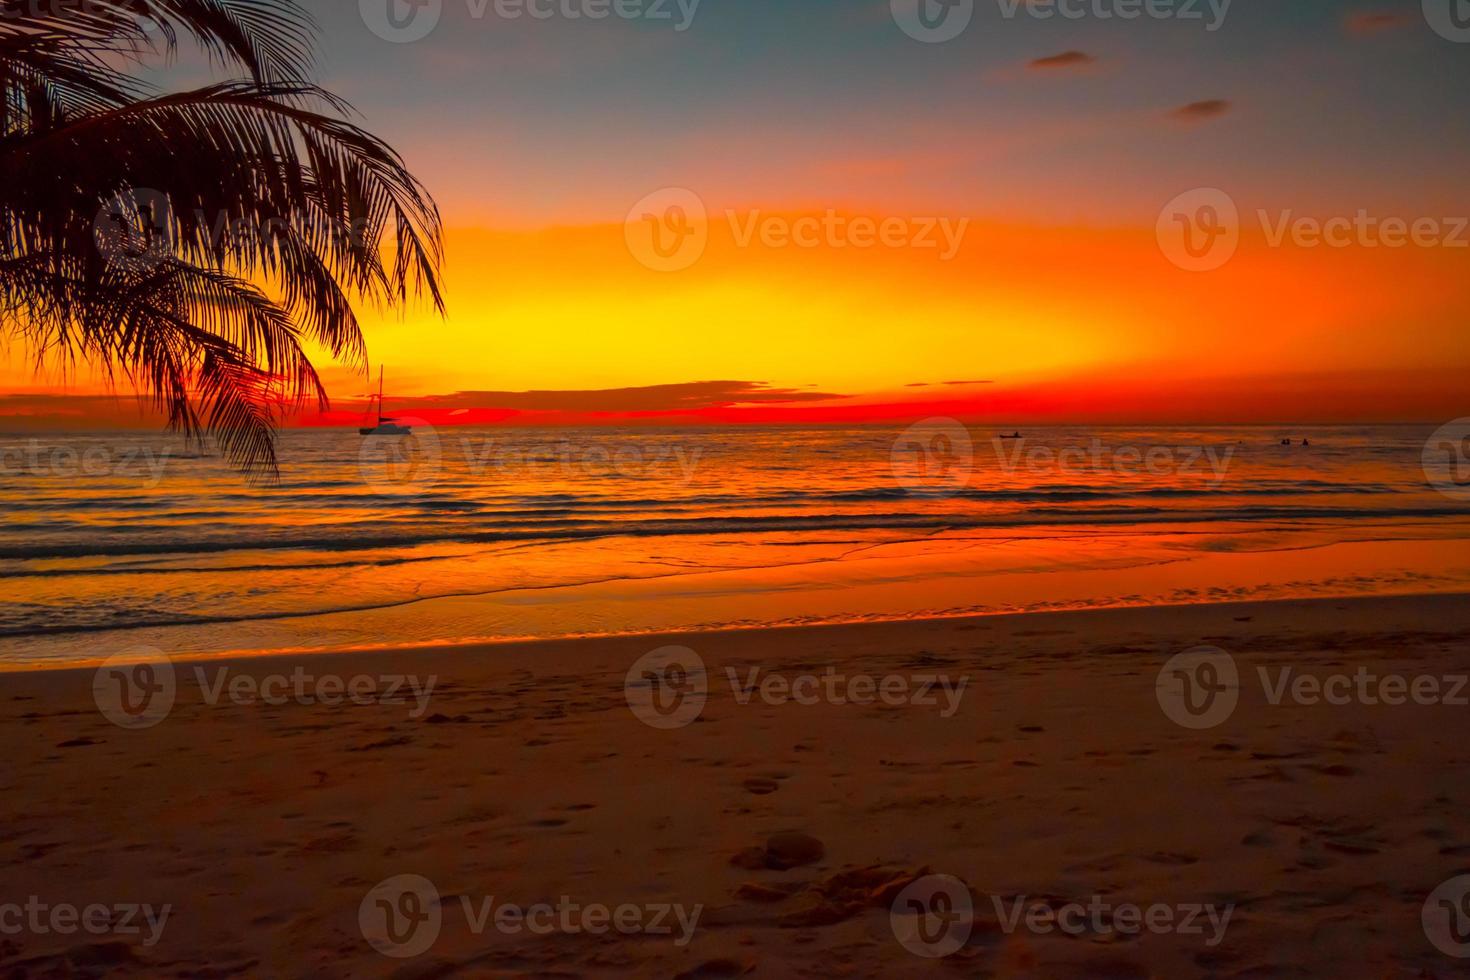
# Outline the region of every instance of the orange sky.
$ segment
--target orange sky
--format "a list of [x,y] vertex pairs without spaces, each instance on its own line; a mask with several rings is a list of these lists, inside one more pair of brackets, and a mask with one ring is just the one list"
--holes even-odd
[[[453,228],[448,235],[450,318],[441,322],[425,309],[367,321],[372,355],[387,368],[396,410],[468,421],[589,421],[600,406],[618,417],[655,421],[674,408],[679,419],[856,420],[938,412],[1004,418],[1217,421],[1441,418],[1458,410],[1469,356],[1462,254],[1451,250],[1272,248],[1261,235],[1247,235],[1234,259],[1217,272],[1185,273],[1166,260],[1151,229],[1081,229],[971,223],[948,261],[938,229],[935,248],[777,245],[739,241],[751,213],[741,211],[733,225],[720,208],[711,206],[708,247],[693,266],[676,272],[651,271],[634,258],[619,224],[516,232]],[[761,383],[775,389],[843,397],[790,401],[738,391],[703,392],[704,403],[642,404],[629,416],[612,395],[521,405],[494,392],[612,390],[717,379]],[[367,382],[332,366],[325,371],[341,411],[329,420],[351,422]],[[12,356],[3,379],[12,395],[59,391]],[[79,375],[66,390],[77,395],[100,390]],[[984,386],[946,386],[960,380],[992,382]],[[11,397],[11,412],[23,411],[24,399]],[[762,213],[785,222],[801,216]]]
[[[1453,91],[1463,91],[1464,51],[1430,31],[1412,0],[1383,0],[1397,16],[1366,21],[1322,0],[1238,8],[1218,31],[1179,21],[988,19],[949,44],[919,45],[896,28],[886,0],[705,6],[690,30],[672,33],[655,24],[476,19],[452,3],[438,32],[416,44],[388,44],[365,29],[352,3],[323,9],[323,81],[355,102],[367,124],[397,146],[440,201],[447,220],[446,321],[420,306],[400,316],[363,315],[374,366],[386,366],[392,403],[438,421],[858,420],[942,413],[1000,420],[1222,421],[1441,420],[1467,414],[1462,378],[1470,367],[1470,232],[1459,231],[1460,247],[1307,247],[1269,242],[1256,215],[1439,217],[1465,212],[1458,175],[1470,150]],[[0,425],[148,424],[128,405],[87,399],[104,389],[85,372],[36,371],[22,346],[0,353]],[[1184,272],[1161,251],[1155,225],[1167,200],[1194,187],[1226,188],[1239,206],[1243,231],[1237,255],[1217,271]],[[672,186],[697,190],[709,241],[700,259],[675,272],[640,264],[621,221],[640,197]],[[742,235],[752,219],[777,223],[901,219],[914,232],[939,219],[965,231],[955,247],[851,246],[825,232],[813,248]],[[321,360],[338,412],[305,423],[352,421],[371,381]]]

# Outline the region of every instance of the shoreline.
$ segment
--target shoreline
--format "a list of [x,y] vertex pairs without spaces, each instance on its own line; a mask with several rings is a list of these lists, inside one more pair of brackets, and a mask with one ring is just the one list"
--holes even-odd
[[[660,647],[681,640],[685,645],[702,638],[721,644],[763,634],[800,638],[807,633],[816,638],[851,639],[842,635],[850,631],[960,628],[981,625],[1045,625],[1054,619],[1065,624],[1088,617],[1116,619],[1121,626],[1129,619],[1208,611],[1261,613],[1299,608],[1306,611],[1330,605],[1354,607],[1352,612],[1375,616],[1384,606],[1391,613],[1396,606],[1421,608],[1424,603],[1470,604],[1470,591],[1377,594],[1163,604],[1148,604],[846,621],[826,623],[759,625],[691,630],[671,630],[557,637],[458,640],[426,644],[391,644],[333,649],[306,648],[263,651],[229,651],[207,656],[189,655],[167,657],[176,667],[203,664],[269,664],[283,659],[340,662],[345,658],[505,655],[530,655],[553,652],[573,655],[597,645]],[[0,663],[0,677],[92,672],[111,657],[60,665],[19,665]]]

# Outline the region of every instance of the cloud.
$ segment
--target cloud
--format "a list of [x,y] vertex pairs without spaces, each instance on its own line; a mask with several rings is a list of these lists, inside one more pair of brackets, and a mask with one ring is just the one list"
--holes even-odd
[[960,381],[948,381],[936,383],[930,382],[919,382],[909,383],[903,386],[909,388],[921,388],[938,386],[961,386],[990,385],[996,382],[989,380],[962,380]]
[[61,394],[43,393],[0,393],[0,418],[5,425],[21,429],[52,430],[87,430],[99,428],[140,428],[161,427],[167,419],[145,400],[116,395]]
[[1366,36],[1387,32],[1405,27],[1415,22],[1417,18],[1411,15],[1403,13],[1373,12],[1362,12],[1348,15],[1345,19],[1345,28],[1351,35]]
[[1171,117],[1177,120],[1187,122],[1201,122],[1219,118],[1227,114],[1232,109],[1232,104],[1229,100],[1214,99],[1194,102],[1175,109],[1170,113]]
[[395,409],[402,411],[404,406],[443,409],[504,409],[535,412],[678,412],[739,405],[807,403],[840,399],[848,396],[830,393],[771,387],[765,382],[733,381],[704,381],[640,387],[591,390],[503,392],[495,391],[463,391],[445,395],[429,395],[394,400]]
[[[599,424],[621,420],[637,421],[667,416],[688,416],[759,407],[790,408],[846,401],[849,395],[771,386],[764,382],[732,381],[707,381],[663,385],[596,390],[499,392],[495,391],[463,391],[446,394],[390,397],[389,409],[392,415],[441,424],[521,423],[530,424]],[[47,430],[87,430],[127,428],[161,428],[166,420],[148,405],[113,395],[0,394],[0,422],[17,428]],[[286,420],[314,425],[357,425],[367,407],[360,399],[334,399],[332,411]]]
[[1032,60],[1028,64],[1028,69],[1042,71],[1075,68],[1095,64],[1097,60],[1094,56],[1078,50],[1070,50],[1062,53]]

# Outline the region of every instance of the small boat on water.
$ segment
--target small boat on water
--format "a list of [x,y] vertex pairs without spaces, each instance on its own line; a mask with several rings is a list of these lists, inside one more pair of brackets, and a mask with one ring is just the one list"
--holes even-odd
[[1002,440],[1018,440],[1023,438],[1020,432],[1018,431],[1011,435],[1003,434],[998,437]]
[[[375,397],[378,410],[376,425],[362,427],[359,434],[365,437],[374,436],[407,436],[412,434],[411,426],[399,424],[397,420],[386,416],[383,397],[383,370],[380,366],[380,384],[379,391]],[[372,416],[373,396],[369,396],[368,417]]]

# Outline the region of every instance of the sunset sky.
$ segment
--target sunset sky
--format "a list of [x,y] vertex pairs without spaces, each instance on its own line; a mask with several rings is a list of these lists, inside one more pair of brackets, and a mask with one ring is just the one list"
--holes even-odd
[[[366,125],[398,147],[438,200],[447,222],[447,321],[418,306],[399,317],[365,313],[369,345],[400,407],[435,421],[858,421],[939,414],[993,419],[1107,421],[1441,420],[1462,414],[1470,345],[1470,233],[1463,220],[1470,131],[1464,124],[1470,49],[1431,30],[1418,1],[1236,0],[1215,31],[1207,2],[1201,20],[1006,17],[998,0],[979,0],[970,28],[946,44],[919,43],[898,28],[888,0],[702,0],[685,31],[669,20],[506,19],[470,0],[445,0],[438,29],[417,43],[390,44],[367,29],[355,1],[312,4],[322,25],[322,82],[354,103]],[[137,421],[136,408],[101,398],[87,374],[36,373],[25,349],[13,346],[0,363],[0,423],[11,426]],[[1155,233],[1162,209],[1174,196],[1201,186],[1223,190],[1240,210],[1242,231],[1237,254],[1216,271],[1185,271],[1171,262]],[[641,264],[623,226],[635,204],[665,188],[686,188],[706,208],[708,247],[688,268],[664,272]],[[1281,216],[1432,220],[1448,246],[1273,246],[1259,212]],[[777,243],[760,230],[804,217],[905,228],[905,242],[862,248],[825,236],[815,248]],[[353,422],[367,381],[329,363],[323,370],[341,410],[325,421]],[[937,247],[913,247],[912,237],[932,225]],[[940,227],[964,232],[946,256]]]

